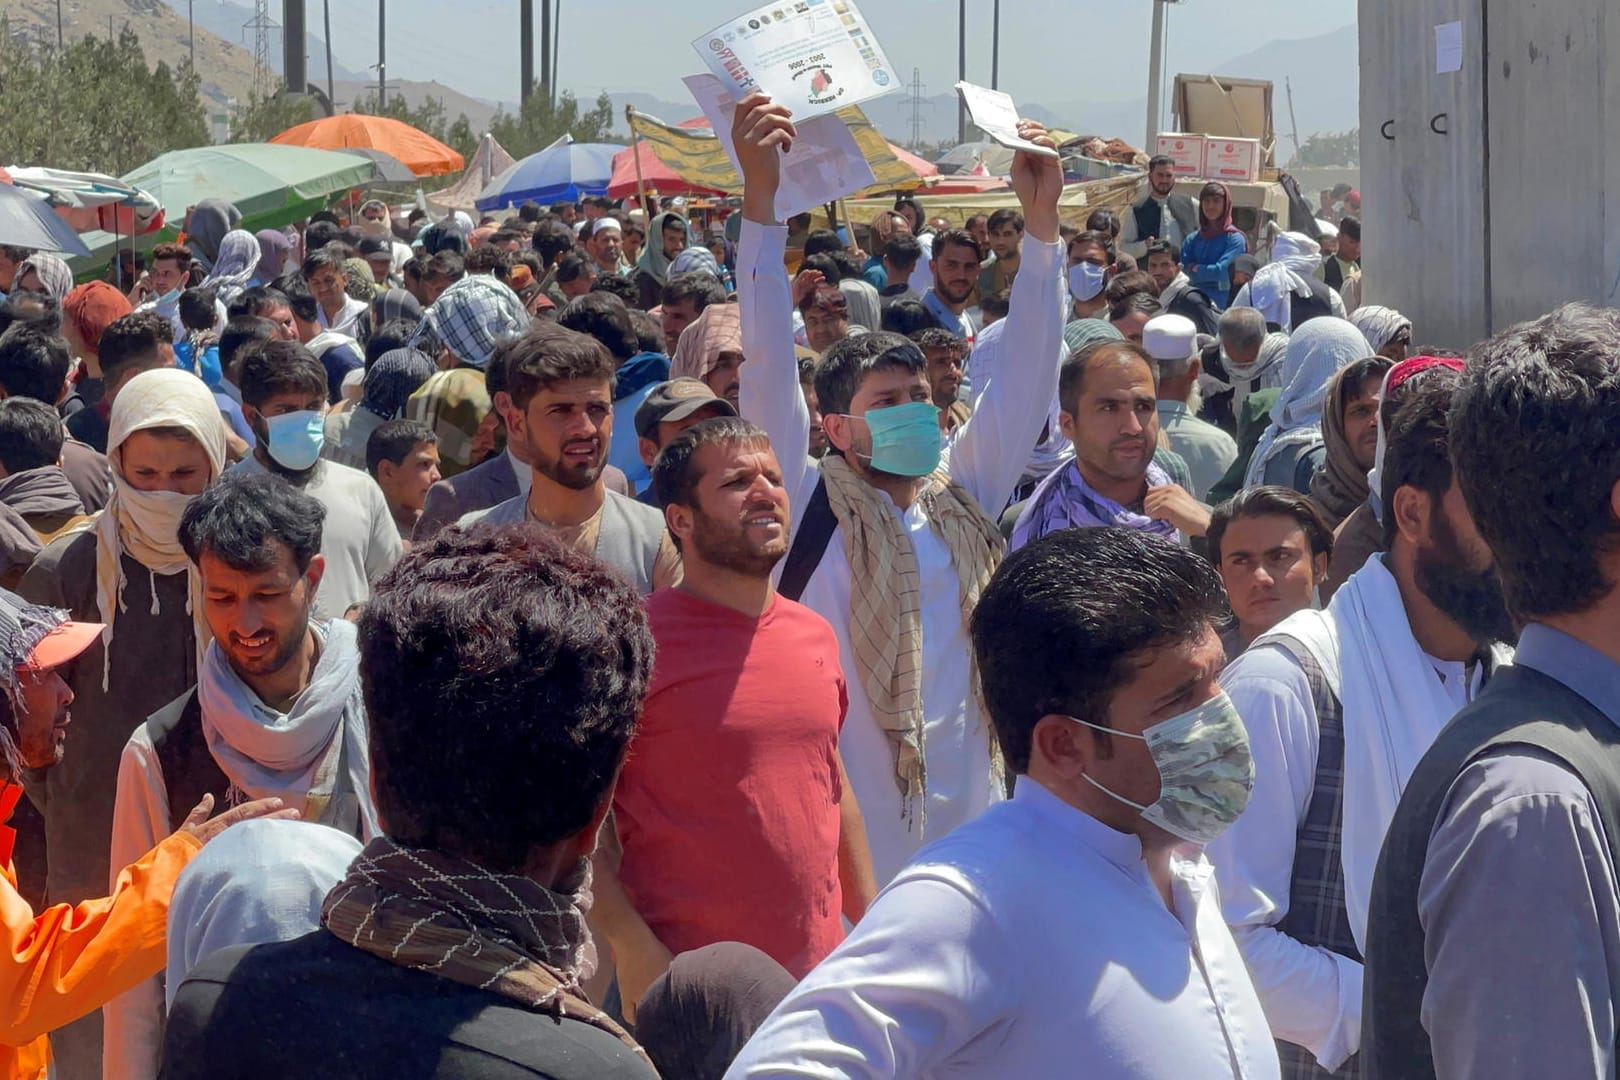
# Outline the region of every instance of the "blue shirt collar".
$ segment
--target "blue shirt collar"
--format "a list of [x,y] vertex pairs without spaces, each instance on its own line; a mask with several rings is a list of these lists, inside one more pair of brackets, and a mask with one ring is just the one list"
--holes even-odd
[[1616,723],[1620,723],[1620,665],[1584,642],[1544,624],[1530,623],[1523,631],[1515,655],[1515,664],[1530,668],[1554,679],[1582,697]]
[[958,337],[964,337],[963,326],[965,317],[951,310],[932,288],[928,288],[923,297],[923,304],[939,321],[944,329]]

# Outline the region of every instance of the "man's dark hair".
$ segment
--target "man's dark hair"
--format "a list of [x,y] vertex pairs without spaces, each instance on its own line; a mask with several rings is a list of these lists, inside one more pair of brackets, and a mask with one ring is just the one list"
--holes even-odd
[[966,341],[941,328],[935,327],[927,327],[907,336],[926,354],[931,349],[949,349],[959,358],[965,357],[969,350]]
[[634,310],[638,308],[639,296],[638,288],[631,279],[615,274],[598,274],[588,293],[603,293],[617,298],[629,309]]
[[1134,314],[1145,314],[1151,317],[1161,313],[1163,308],[1156,296],[1148,292],[1132,291],[1117,300],[1110,301],[1109,312],[1109,321],[1115,322]]
[[812,356],[800,356],[798,360],[798,369],[801,388],[808,386],[813,389],[815,372],[818,365],[817,360]]
[[[53,406],[34,397],[9,396],[0,401],[0,465],[9,475],[58,464],[65,436],[61,417]],[[0,352],[5,347],[0,341]]]
[[373,330],[365,345],[364,363],[367,370],[382,356],[388,352],[406,348],[416,332],[418,324],[406,318],[396,318],[385,322]]
[[426,278],[430,264],[430,258],[423,253],[417,252],[403,266],[401,270],[401,280],[405,282],[415,281],[419,282]]
[[695,313],[699,313],[711,304],[722,303],[727,299],[725,289],[712,274],[705,272],[687,272],[670,275],[662,290],[660,300],[663,305],[679,303],[689,299],[693,301]]
[[417,444],[437,445],[438,437],[432,429],[420,421],[402,418],[387,421],[374,430],[368,438],[365,453],[367,471],[375,480],[380,464],[385,460],[398,466]]
[[971,231],[976,224],[983,223],[989,228],[989,218],[984,213],[976,213],[966,218],[964,222],[964,227]]
[[881,310],[881,330],[908,337],[921,329],[941,327],[938,320],[921,301],[911,300],[897,300]]
[[1157,298],[1161,291],[1158,282],[1143,269],[1118,274],[1110,281],[1102,296],[1111,307],[1120,303],[1130,296],[1140,294]]
[[535,201],[527,200],[518,207],[518,219],[532,224],[538,222],[542,215],[542,209]]
[[666,346],[660,321],[648,312],[637,308],[629,308],[628,313],[632,327],[636,335],[640,353],[662,353]]
[[908,209],[913,212],[915,219],[919,226],[923,225],[927,220],[927,216],[919,202],[913,197],[901,195],[896,197],[893,209],[902,212]]
[[1175,159],[1166,155],[1156,155],[1150,158],[1148,165],[1148,171],[1151,172],[1166,166],[1174,168],[1175,164]]
[[253,573],[266,571],[276,563],[277,552],[273,542],[278,541],[289,549],[299,574],[306,572],[313,557],[320,552],[326,507],[316,499],[281,478],[261,473],[230,473],[190,501],[181,516],[178,538],[189,560],[200,568],[200,555],[206,551],[234,570]]
[[596,560],[573,550],[536,525],[447,529],[411,550],[378,582],[359,622],[360,661],[377,807],[387,836],[401,845],[452,854],[492,870],[519,874],[535,849],[556,845],[588,828],[607,800],[641,710],[655,650],[639,596],[622,576]]
[[465,261],[461,255],[453,251],[440,251],[429,259],[426,270],[426,279],[435,280],[443,280],[453,283],[462,279],[466,272]]
[[1310,498],[1291,489],[1278,486],[1255,486],[1243,490],[1214,509],[1206,535],[1209,558],[1218,568],[1222,559],[1222,542],[1228,526],[1234,521],[1259,517],[1276,516],[1291,518],[1302,528],[1309,546],[1308,556],[1331,555],[1333,546],[1333,529],[1321,510]]
[[412,225],[427,218],[428,214],[424,209],[417,207],[411,210],[407,217],[407,224]]
[[941,258],[946,247],[953,245],[969,248],[974,254],[975,261],[982,262],[986,254],[975,237],[965,229],[957,228],[943,229],[932,238],[931,255],[935,260]]
[[612,385],[617,367],[615,359],[595,336],[554,324],[540,322],[519,336],[503,341],[497,347],[491,363],[503,366],[507,391],[517,409],[524,410],[539,391],[566,381],[602,379]]
[[804,246],[804,257],[808,258],[815,255],[844,249],[844,244],[835,231],[830,229],[820,229],[812,232],[807,236]]
[[62,324],[60,306],[54,297],[44,294],[18,290],[11,293],[0,305],[0,334],[18,324],[32,325],[48,333],[55,334],[60,333]]
[[324,400],[329,392],[325,367],[308,349],[298,342],[272,340],[248,347],[242,354],[239,386],[243,404],[259,408],[278,394],[296,392],[312,399],[318,396]]
[[1130,341],[1109,339],[1090,341],[1074,351],[1061,365],[1058,398],[1060,409],[1074,417],[1078,417],[1078,403],[1085,377],[1093,363],[1111,359],[1138,358],[1149,367],[1156,386],[1158,381],[1158,365],[1142,347]]
[[1116,261],[1117,255],[1113,238],[1106,232],[1088,229],[1080,232],[1073,236],[1067,243],[1065,251],[1072,252],[1076,244],[1093,244],[1099,246],[1104,252],[1107,262],[1111,265]]
[[336,211],[330,208],[326,208],[318,211],[310,215],[309,221],[311,224],[320,223],[327,223],[341,227],[341,220]]
[[[1144,652],[1197,641],[1228,617],[1225,595],[1220,579],[1206,559],[1169,541],[1131,528],[1060,529],[1010,554],[990,581],[972,615],[970,630],[984,697],[1004,759],[1016,775],[1028,773],[1034,729],[1043,717],[1057,713],[1106,726],[1113,694],[1133,681]],[[1108,752],[1107,736],[1099,732],[1101,752]]]
[[822,257],[831,260],[839,269],[839,282],[848,279],[857,279],[861,277],[863,264],[855,258],[853,254],[845,248],[836,251],[826,252]]
[[1394,362],[1385,357],[1375,355],[1356,361],[1345,367],[1338,377],[1341,389],[1341,398],[1339,405],[1342,420],[1342,412],[1355,400],[1361,386],[1368,380],[1374,378],[1382,379],[1394,365]]
[[33,324],[19,323],[0,334],[0,384],[7,396],[19,396],[36,400],[53,407],[61,398],[72,363],[69,345],[61,336],[46,331]]
[[306,279],[313,278],[321,269],[334,269],[341,275],[343,271],[344,256],[339,252],[330,248],[324,247],[312,251],[305,257],[299,269]]
[[214,290],[198,286],[186,289],[180,295],[177,306],[181,323],[188,331],[203,331],[212,329],[217,317]]
[[770,441],[766,432],[748,420],[733,415],[704,420],[682,431],[661,449],[651,468],[652,487],[660,506],[678,505],[692,507],[696,505],[696,490],[703,475],[692,465],[698,450],[707,445],[744,443],[752,447],[770,448]]
[[558,315],[557,324],[563,328],[592,336],[604,346],[619,363],[639,352],[638,338],[630,321],[628,307],[617,297],[603,292],[590,292],[569,302]]
[[885,262],[892,265],[896,270],[908,272],[914,269],[921,256],[921,245],[914,237],[907,235],[892,238],[886,244],[883,257]]
[[1180,252],[1173,244],[1163,240],[1154,240],[1147,244],[1142,265],[1146,266],[1148,261],[1155,255],[1168,255],[1176,265],[1180,265]]
[[510,254],[490,243],[485,243],[469,251],[464,261],[465,272],[469,274],[489,274],[501,281],[505,281],[510,272],[513,262]]
[[980,298],[980,310],[982,315],[997,319],[1006,317],[1010,310],[1010,289],[1004,288],[994,293]]
[[262,315],[276,306],[290,306],[287,297],[277,289],[267,285],[261,285],[246,289],[237,295],[227,307],[227,319],[232,320],[244,317]]
[[541,256],[547,267],[551,266],[560,256],[575,248],[575,236],[571,229],[557,221],[549,221],[539,225],[536,229],[531,242],[533,247]]
[[801,263],[798,274],[814,271],[822,274],[826,284],[835,286],[842,280],[845,275],[843,266],[829,253],[824,252],[804,259]]
[[572,251],[562,256],[556,268],[556,281],[563,283],[569,283],[584,277],[599,276],[594,261],[582,252]]
[[219,343],[220,368],[228,376],[239,352],[246,346],[276,339],[278,329],[269,319],[253,316],[231,318],[222,333]]
[[1010,208],[1001,208],[990,214],[987,221],[987,227],[992,233],[1010,226],[1022,233],[1025,227],[1024,217],[1019,210]]
[[111,383],[127,368],[136,364],[156,367],[161,357],[162,346],[173,344],[173,327],[169,320],[152,310],[123,316],[109,325],[101,340],[98,356],[104,382]]
[[[1437,373],[1414,389],[1397,410],[1386,433],[1386,449],[1382,465],[1380,497],[1384,506],[1382,548],[1388,552],[1399,532],[1394,505],[1396,491],[1403,486],[1414,487],[1429,497],[1436,513],[1440,512],[1439,503],[1450,487],[1453,478],[1449,447],[1448,415],[1459,380],[1457,373],[1446,370]],[[1542,484],[1548,482],[1544,468]]]
[[835,286],[822,284],[816,287],[799,305],[799,310],[803,315],[813,311],[819,311],[848,318],[848,301],[842,291]]
[[300,271],[294,270],[286,273],[274,282],[275,288],[285,299],[289,309],[297,320],[306,323],[317,323],[319,316],[319,306],[304,275]]
[[337,221],[312,220],[306,229],[304,238],[306,250],[312,253],[323,249],[329,244],[340,239],[342,231]]
[[1117,241],[1121,228],[1121,222],[1119,214],[1111,208],[1102,207],[1093,211],[1088,217],[1085,228],[1090,231],[1106,234],[1113,241]]
[[1352,215],[1345,215],[1339,223],[1339,234],[1359,242],[1361,238],[1361,224],[1360,219]]
[[1450,413],[1451,448],[1461,492],[1482,538],[1493,551],[1511,611],[1524,620],[1587,612],[1608,595],[1617,583],[1606,577],[1603,563],[1620,545],[1620,528],[1612,508],[1612,494],[1620,475],[1620,322],[1615,311],[1571,303],[1533,321],[1515,325],[1477,347],[1463,374]]
[[926,373],[926,360],[920,348],[907,338],[891,332],[878,331],[841,339],[828,348],[816,370],[815,387],[819,407],[824,415],[849,413],[853,399],[865,377],[873,371],[899,370],[911,373]]

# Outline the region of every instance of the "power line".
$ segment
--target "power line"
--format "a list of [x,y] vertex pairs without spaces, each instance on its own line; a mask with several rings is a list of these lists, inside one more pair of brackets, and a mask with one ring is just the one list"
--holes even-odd
[[269,0],[256,0],[254,17],[243,25],[244,40],[248,30],[253,31],[254,68],[253,87],[254,96],[261,99],[269,96],[275,79],[271,65],[270,31],[282,29],[269,15]]

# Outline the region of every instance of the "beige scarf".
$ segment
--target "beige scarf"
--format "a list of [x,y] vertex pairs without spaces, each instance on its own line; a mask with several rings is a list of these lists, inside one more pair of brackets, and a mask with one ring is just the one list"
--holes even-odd
[[[831,454],[820,462],[831,509],[842,530],[854,584],[851,590],[850,633],[862,687],[895,752],[897,782],[904,798],[903,817],[910,819],[915,810],[926,826],[926,770],[921,682],[922,650],[919,576],[914,548],[886,495],[860,478],[842,458]],[[967,492],[940,470],[931,476],[919,500],[933,529],[948,546],[958,573],[963,618],[967,620],[1003,556],[1006,547],[997,527]]]

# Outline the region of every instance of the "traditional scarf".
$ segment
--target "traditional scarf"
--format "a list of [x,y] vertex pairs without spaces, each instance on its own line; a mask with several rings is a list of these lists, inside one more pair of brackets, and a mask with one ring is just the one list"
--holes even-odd
[[61,466],[49,465],[9,474],[0,480],[0,502],[24,516],[45,515],[78,515],[86,513],[82,501]]
[[[1461,359],[1417,356],[1406,359],[1386,372],[1380,394],[1380,402],[1387,400],[1390,394],[1406,381],[1426,371],[1439,367],[1461,373],[1464,363]],[[1368,474],[1369,495],[1368,501],[1378,522],[1383,523],[1382,489],[1381,484],[1383,465],[1387,448],[1387,434],[1384,422],[1384,411],[1379,408],[1377,429],[1378,437],[1373,467]]]
[[680,252],[670,263],[668,274],[673,275],[691,272],[701,272],[709,274],[717,281],[722,281],[722,276],[718,262],[711,251],[700,245],[693,245]]
[[1270,414],[1271,422],[1261,437],[1250,460],[1245,476],[1244,487],[1262,484],[1268,461],[1285,449],[1300,445],[1314,445],[1322,442],[1321,423],[1324,402],[1329,385],[1338,371],[1349,364],[1368,356],[1365,338],[1347,321],[1332,317],[1322,317],[1309,321],[1290,337],[1284,363],[1287,380]]
[[646,1055],[626,1031],[586,999],[579,980],[595,971],[595,951],[584,915],[589,906],[590,865],[587,860],[554,892],[524,875],[496,872],[444,853],[403,847],[382,836],[370,842],[349,868],[348,874],[328,896],[321,915],[324,928],[341,940],[392,963],[507,997],[557,1019],[572,1018],[609,1032],[647,1061]]
[[837,287],[846,300],[849,322],[852,328],[859,328],[872,332],[881,330],[881,302],[877,289],[869,283],[858,278],[844,278]]
[[1264,338],[1254,361],[1244,364],[1235,363],[1222,348],[1222,361],[1226,368],[1228,379],[1224,382],[1207,373],[1203,377],[1220,389],[1230,389],[1235,393],[1232,404],[1234,413],[1240,411],[1248,396],[1260,390],[1281,387],[1283,370],[1289,335],[1282,333],[1270,333]]
[[[302,820],[350,828],[350,813],[356,810],[361,834],[366,839],[379,833],[371,792],[366,716],[361,694],[357,632],[353,622],[336,618],[325,625],[310,624],[321,644],[321,652],[309,683],[285,715],[270,708],[238,676],[215,641],[210,644],[199,674],[198,691],[204,736],[210,752],[230,782],[233,804],[275,795],[301,811]],[[346,762],[349,793],[339,797],[338,761]]]
[[1239,293],[1233,306],[1251,306],[1261,311],[1266,322],[1279,326],[1285,331],[1292,329],[1292,296],[1306,298],[1313,294],[1307,279],[1315,273],[1321,262],[1320,247],[1317,241],[1298,233],[1285,232],[1278,235],[1272,244],[1271,259]]
[[345,292],[350,298],[370,303],[376,294],[375,278],[369,263],[364,259],[356,257],[342,261],[342,269],[345,279]]
[[228,305],[246,289],[253,278],[261,258],[260,241],[253,235],[238,228],[224,235],[213,270],[202,282],[202,287],[214,289],[217,300]]
[[1374,355],[1403,332],[1410,334],[1412,326],[1411,321],[1395,309],[1374,305],[1364,305],[1359,307],[1350,315],[1349,320],[1365,337]]
[[1202,197],[1199,201],[1199,237],[1210,240],[1219,239],[1225,235],[1240,231],[1233,225],[1233,207],[1229,189],[1223,184],[1212,181],[1204,187],[1218,187],[1224,202],[1223,216],[1217,220],[1210,220],[1204,216],[1202,208]]
[[373,309],[377,327],[381,327],[384,323],[397,319],[405,319],[413,323],[420,323],[425,314],[420,302],[405,289],[391,288],[379,293],[373,300]]
[[657,215],[650,224],[647,230],[647,237],[637,263],[638,270],[645,272],[661,286],[667,282],[672,260],[663,253],[663,229],[666,223],[673,222],[685,228],[685,219],[679,214],[665,212]]
[[19,265],[16,276],[19,280],[28,270],[33,270],[40,282],[43,291],[61,304],[74,287],[72,271],[59,256],[49,252],[34,252]]
[[223,199],[212,198],[201,200],[193,210],[186,230],[187,242],[194,257],[211,272],[220,250],[220,246],[226,234],[237,227],[241,220],[241,214],[235,206]]
[[[1058,530],[1073,527],[1103,527],[1114,526],[1141,530],[1172,539],[1176,537],[1177,529],[1170,522],[1148,517],[1098,493],[1086,481],[1075,462],[1051,473],[1039,484],[1019,515],[1008,549],[1017,550],[1036,539]],[[1171,483],[1173,479],[1159,466],[1150,462],[1146,475],[1148,486],[1159,486]]]
[[171,368],[146,371],[131,378],[120,391],[110,413],[107,458],[112,471],[113,491],[96,522],[96,596],[104,649],[103,690],[108,688],[111,648],[117,614],[126,609],[123,596],[126,581],[121,556],[127,553],[152,576],[152,615],[160,612],[155,576],[186,573],[189,581],[187,612],[192,616],[199,671],[212,636],[204,615],[200,576],[180,545],[178,531],[181,514],[194,497],[166,491],[145,492],[134,488],[123,476],[121,446],[131,433],[159,427],[185,429],[203,448],[210,462],[210,485],[218,480],[225,461],[225,424],[214,398],[202,381],[188,372]]
[[[852,589],[849,631],[856,657],[856,671],[877,720],[895,752],[897,782],[903,798],[902,816],[911,821],[914,810],[926,829],[926,772],[921,681],[922,637],[919,576],[914,548],[888,496],[860,478],[842,457],[829,453],[820,464],[831,509],[842,531],[847,556],[857,588]],[[949,549],[958,575],[962,613],[968,618],[1004,554],[1005,545],[996,525],[965,490],[940,471],[931,476],[918,500],[932,528]]]
[[259,818],[232,827],[205,846],[178,877],[170,900],[165,981],[166,1005],[171,1007],[178,989],[190,972],[210,954],[228,947],[290,941],[321,928],[320,915],[325,896],[342,880],[348,866],[363,848],[355,838],[337,829],[300,821]]
[[1327,514],[1332,525],[1336,527],[1367,499],[1369,492],[1367,473],[1358,467],[1344,428],[1343,412],[1348,402],[1346,397],[1358,388],[1345,386],[1345,375],[1349,368],[1344,368],[1335,374],[1329,385],[1321,423],[1322,434],[1326,449],[1326,460],[1314,471],[1310,486],[1310,495]]
[[120,318],[131,313],[133,309],[127,298],[114,286],[104,281],[92,281],[76,287],[68,293],[62,304],[64,317],[71,320],[88,353],[98,354],[101,339],[107,327]]
[[532,322],[521,301],[511,289],[490,275],[469,275],[451,285],[426,312],[410,344],[415,347],[426,341],[436,341],[449,348],[459,362],[482,370],[488,363],[501,339],[522,333]]
[[281,230],[265,229],[257,232],[255,236],[260,248],[260,259],[258,278],[262,281],[271,281],[281,276],[285,264],[292,251],[292,241]]
[[383,354],[364,374],[363,388],[360,405],[385,421],[403,417],[407,400],[437,371],[437,366],[427,354],[414,349],[407,348],[392,350]]
[[701,379],[716,367],[722,352],[742,352],[739,304],[719,303],[708,305],[680,334],[670,367],[670,378],[689,377]]

